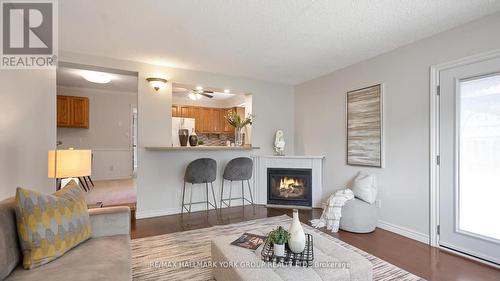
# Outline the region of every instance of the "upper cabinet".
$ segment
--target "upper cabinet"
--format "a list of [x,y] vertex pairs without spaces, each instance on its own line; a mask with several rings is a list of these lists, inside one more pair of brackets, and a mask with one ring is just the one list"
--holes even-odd
[[66,96],[57,96],[57,127],[69,127],[70,125],[70,97]]
[[176,105],[172,105],[172,117],[195,118],[195,129],[197,133],[234,133],[234,128],[225,120],[224,116],[231,110],[236,111],[239,116],[244,117],[244,108],[216,108],[204,107],[192,106]]
[[89,99],[85,97],[63,96],[59,95],[57,97],[57,127],[78,128],[89,128]]
[[179,107],[175,105],[172,105],[172,117],[180,117],[180,114],[178,109]]

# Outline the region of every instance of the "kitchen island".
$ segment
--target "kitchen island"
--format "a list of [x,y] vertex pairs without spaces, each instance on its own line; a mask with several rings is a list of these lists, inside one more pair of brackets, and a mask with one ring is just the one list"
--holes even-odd
[[[255,159],[256,154],[269,151],[268,147],[259,147],[248,145],[239,147],[235,146],[184,146],[184,147],[152,143],[139,148],[139,167],[138,204],[137,219],[175,214],[179,214],[181,210],[182,195],[185,171],[189,163],[200,158],[211,158],[217,162],[217,172],[216,179],[213,184],[218,206],[220,201],[223,171],[229,160],[239,157],[249,157]],[[206,197],[204,184],[194,184],[192,202],[204,201]],[[231,196],[236,198],[241,196],[241,183],[235,181]],[[207,207],[203,203],[192,206],[192,211],[203,211]],[[190,199],[191,184],[187,184],[186,201]],[[229,182],[225,182],[225,198],[229,195]],[[241,204],[241,200],[232,200],[232,206],[237,206]],[[254,191],[254,177],[249,182]],[[140,162],[145,158],[150,160],[147,162]],[[153,177],[156,181],[150,181]],[[213,196],[210,194],[211,202]]]

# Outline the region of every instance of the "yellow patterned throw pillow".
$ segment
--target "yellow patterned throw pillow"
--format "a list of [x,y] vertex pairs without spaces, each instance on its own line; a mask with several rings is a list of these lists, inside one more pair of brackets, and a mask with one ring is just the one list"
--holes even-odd
[[61,190],[51,195],[44,194],[34,191],[18,187],[16,191],[16,212],[18,233],[23,254],[23,267],[26,269],[31,269],[42,265],[56,259],[91,236],[91,226],[84,191],[73,181]]

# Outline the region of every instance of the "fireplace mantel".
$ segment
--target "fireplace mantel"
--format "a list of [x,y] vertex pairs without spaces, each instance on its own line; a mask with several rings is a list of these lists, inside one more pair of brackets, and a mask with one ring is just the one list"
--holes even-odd
[[263,156],[254,156],[255,172],[254,171],[255,179],[255,186],[256,200],[258,204],[267,204],[267,169],[272,168],[307,169],[312,169],[312,208],[321,208],[323,180],[322,176],[323,162],[324,156],[281,156],[271,155],[267,156]]

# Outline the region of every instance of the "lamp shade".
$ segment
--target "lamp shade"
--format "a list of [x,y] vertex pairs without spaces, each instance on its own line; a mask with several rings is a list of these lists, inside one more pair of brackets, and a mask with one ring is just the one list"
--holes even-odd
[[69,149],[67,150],[53,150],[49,151],[48,156],[48,178],[59,178],[82,177],[91,175],[91,150],[77,150]]

